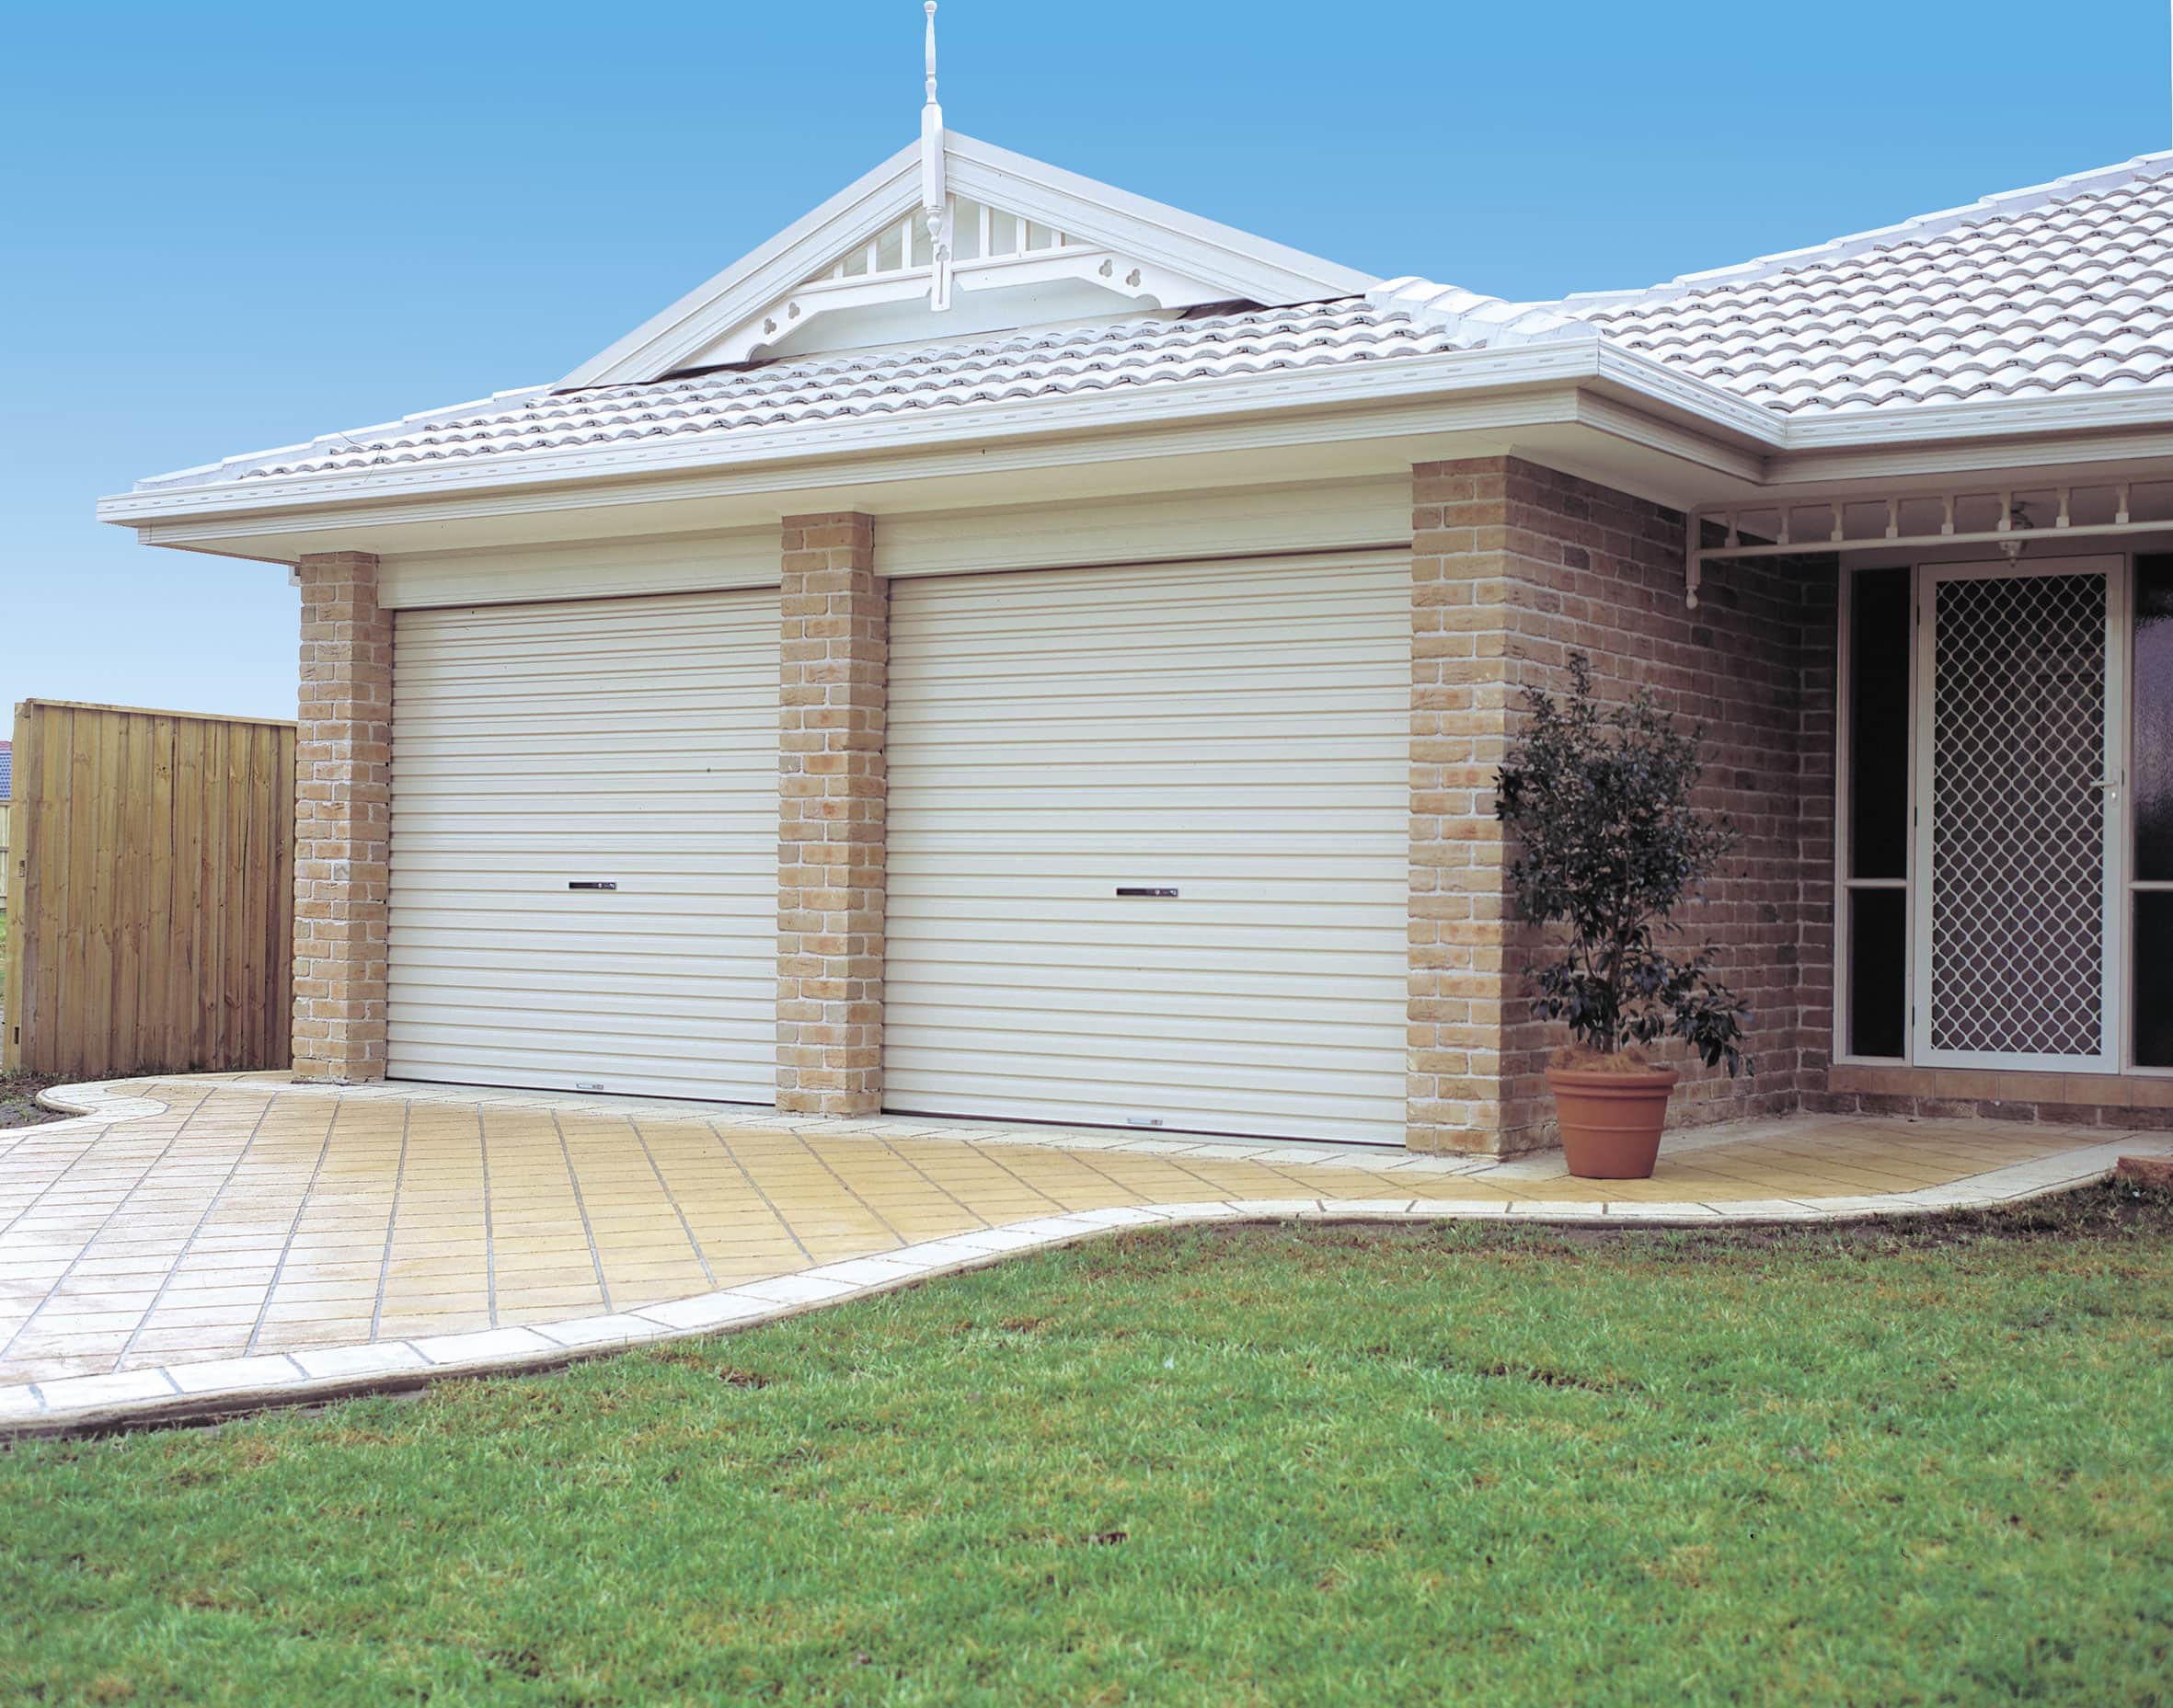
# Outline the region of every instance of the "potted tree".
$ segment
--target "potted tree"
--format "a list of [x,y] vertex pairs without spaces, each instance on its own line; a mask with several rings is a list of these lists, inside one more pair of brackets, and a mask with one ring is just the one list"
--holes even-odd
[[1652,1173],[1676,1072],[1650,1062],[1645,1049],[1667,1035],[1684,1039],[1709,1068],[1724,1061],[1730,1075],[1753,1066],[1740,1049],[1751,1015],[1736,995],[1709,974],[1717,949],[1671,954],[1661,942],[1676,933],[1674,911],[1702,887],[1738,840],[1731,823],[1692,804],[1701,770],[1702,727],[1684,734],[1644,688],[1626,705],[1605,710],[1593,698],[1589,660],[1581,653],[1569,658],[1570,691],[1563,704],[1537,689],[1525,690],[1529,723],[1498,773],[1496,811],[1521,845],[1508,870],[1518,910],[1531,923],[1565,929],[1549,936],[1549,955],[1529,969],[1537,1014],[1565,1022],[1572,1039],[1547,1069],[1570,1175],[1591,1178],[1644,1178]]

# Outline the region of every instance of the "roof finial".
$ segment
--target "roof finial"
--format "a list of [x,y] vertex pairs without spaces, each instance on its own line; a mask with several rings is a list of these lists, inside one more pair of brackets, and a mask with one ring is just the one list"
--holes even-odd
[[926,92],[927,104],[935,105],[937,101],[937,48],[935,18],[937,8],[937,0],[926,0],[924,8],[926,17]]
[[937,0],[926,0],[926,98],[922,116],[923,214],[929,235],[931,258],[930,306],[940,311],[950,305],[952,253],[949,208],[946,184],[946,146],[942,111],[937,98],[935,17],[937,7]]

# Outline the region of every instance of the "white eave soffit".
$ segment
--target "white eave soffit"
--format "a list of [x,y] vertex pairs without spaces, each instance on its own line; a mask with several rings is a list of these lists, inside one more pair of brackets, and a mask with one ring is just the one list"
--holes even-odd
[[648,382],[683,369],[880,342],[925,342],[1018,326],[1161,310],[1240,298],[1274,305],[1360,294],[1379,281],[1367,275],[949,132],[943,132],[942,174],[950,255],[949,307],[933,306],[930,235],[921,226],[925,177],[920,145],[908,147],[560,381],[558,389]]

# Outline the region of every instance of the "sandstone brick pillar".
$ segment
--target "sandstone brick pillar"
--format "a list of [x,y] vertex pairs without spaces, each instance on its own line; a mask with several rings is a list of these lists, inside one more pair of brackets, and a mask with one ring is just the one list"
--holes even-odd
[[885,742],[888,650],[888,589],[873,571],[873,519],[857,512],[788,517],[783,522],[777,1106],[784,1111],[840,1116],[867,1115],[880,1108],[885,893]]
[[296,776],[293,1063],[299,1080],[347,1083],[383,1080],[386,1055],[386,940],[393,621],[377,604],[377,558],[365,553],[327,553],[301,557],[301,671]]
[[1507,522],[1500,459],[1417,465],[1413,472],[1412,692],[1407,1145],[1420,1152],[1507,1150],[1502,1080],[1509,987],[1503,834],[1491,810],[1493,774],[1506,749],[1513,693],[1508,667],[1505,569],[1500,559]]

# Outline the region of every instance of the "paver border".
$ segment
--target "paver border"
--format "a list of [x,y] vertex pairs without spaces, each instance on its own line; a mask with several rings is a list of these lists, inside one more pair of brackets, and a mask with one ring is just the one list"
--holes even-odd
[[[1941,1186],[1872,1197],[1721,1201],[1512,1200],[1420,1197],[1213,1200],[1068,1212],[962,1232],[621,1313],[435,1336],[358,1343],[0,1386],[0,1441],[213,1421],[266,1410],[424,1388],[446,1379],[544,1371],[639,1347],[749,1328],[996,1264],[1023,1252],[1054,1249],[1134,1228],[1208,1223],[1496,1221],[1554,1226],[1641,1228],[1842,1224],[2017,1203],[2108,1178],[2121,1154],[2173,1154],[2173,1135],[2124,1134],[2114,1140],[1988,1171]],[[44,1126],[45,1132],[165,1112],[169,1105],[100,1083],[55,1088],[40,1099],[77,1118]]]

